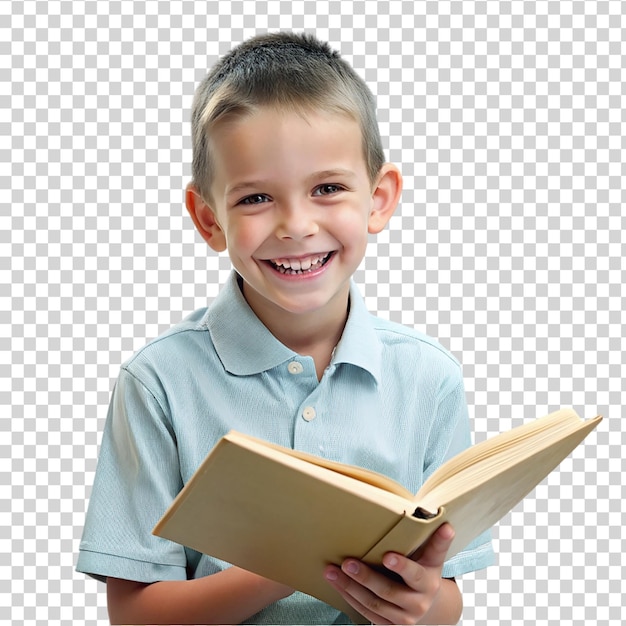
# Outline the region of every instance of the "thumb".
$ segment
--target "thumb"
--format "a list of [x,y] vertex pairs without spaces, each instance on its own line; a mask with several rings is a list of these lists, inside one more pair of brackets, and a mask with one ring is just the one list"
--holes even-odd
[[423,566],[432,568],[437,567],[442,567],[455,534],[451,524],[445,523],[437,529],[433,535],[429,539],[425,545],[418,560],[419,564]]

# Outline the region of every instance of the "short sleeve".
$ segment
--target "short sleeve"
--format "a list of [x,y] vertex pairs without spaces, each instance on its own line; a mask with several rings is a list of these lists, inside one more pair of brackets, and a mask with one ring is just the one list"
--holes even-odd
[[[431,435],[428,447],[427,462],[424,474],[426,480],[438,467],[470,446],[472,442],[470,431],[469,417],[463,382],[461,378],[453,387],[451,391],[447,392],[439,402],[436,423]],[[465,548],[444,564],[442,576],[446,578],[453,578],[469,572],[484,568],[492,564],[495,558],[491,542],[491,531],[486,531],[477,537]]]
[[152,528],[182,487],[175,436],[167,417],[163,399],[157,400],[158,393],[151,390],[126,369],[122,369],[113,393],[105,426],[96,475],[90,499],[82,540],[80,544],[77,570],[99,579],[109,576],[142,582],[186,579],[186,561],[184,547],[151,535]]

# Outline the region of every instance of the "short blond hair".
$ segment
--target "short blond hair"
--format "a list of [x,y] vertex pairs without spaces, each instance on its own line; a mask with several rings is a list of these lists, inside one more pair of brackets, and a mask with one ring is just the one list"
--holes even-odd
[[204,199],[209,199],[213,173],[213,160],[209,147],[210,132],[216,123],[228,117],[250,114],[264,106],[304,113],[317,110],[322,110],[344,114],[358,122],[362,131],[364,157],[370,180],[374,182],[385,160],[376,114],[376,106],[374,96],[363,80],[345,60],[326,43],[318,40],[313,35],[282,32],[256,36],[244,42],[222,57],[197,88],[192,109],[192,142],[193,146],[192,181]]

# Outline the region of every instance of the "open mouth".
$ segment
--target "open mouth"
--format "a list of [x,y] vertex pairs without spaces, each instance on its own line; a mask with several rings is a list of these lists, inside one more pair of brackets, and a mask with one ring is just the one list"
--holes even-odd
[[267,261],[274,269],[282,274],[291,275],[299,275],[311,273],[322,268],[331,258],[334,252],[327,252],[329,253],[315,255],[308,257],[297,259],[282,258],[270,259]]

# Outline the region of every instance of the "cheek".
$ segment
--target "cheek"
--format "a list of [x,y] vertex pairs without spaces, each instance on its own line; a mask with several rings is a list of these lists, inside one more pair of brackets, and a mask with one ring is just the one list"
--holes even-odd
[[258,220],[250,219],[244,219],[228,225],[227,236],[229,249],[237,249],[241,251],[253,251],[259,246],[263,239],[263,229],[262,225]]
[[358,206],[336,212],[333,216],[329,226],[339,239],[345,239],[350,240],[355,244],[359,244],[368,237],[368,211],[362,206]]

